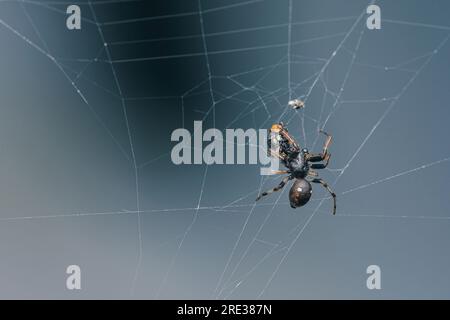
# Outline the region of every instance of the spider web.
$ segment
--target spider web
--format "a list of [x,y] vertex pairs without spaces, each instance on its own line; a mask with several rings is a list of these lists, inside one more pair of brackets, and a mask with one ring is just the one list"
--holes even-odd
[[[263,177],[254,175],[260,168],[252,168],[254,188],[248,189],[248,185],[235,187],[239,196],[234,198],[222,189],[226,202],[211,195],[217,176],[215,166],[201,166],[199,188],[191,207],[144,208],[142,204],[144,172],[163,160],[169,162],[170,151],[159,152],[144,160],[138,157],[136,140],[130,114],[132,104],[166,100],[178,107],[177,115],[180,126],[188,128],[192,119],[201,120],[212,127],[230,128],[244,126],[267,128],[272,122],[283,121],[303,146],[315,151],[323,144],[319,130],[325,130],[334,135],[332,166],[321,173],[338,195],[338,214],[328,219],[362,218],[399,219],[415,221],[449,220],[449,216],[397,214],[370,214],[341,211],[339,205],[340,198],[417,173],[435,166],[443,167],[450,159],[445,149],[435,153],[442,156],[415,166],[408,163],[401,170],[385,176],[384,171],[375,172],[375,178],[358,182],[343,190],[338,183],[359,159],[383,124],[396,109],[401,107],[402,100],[421,75],[446,46],[450,35],[450,27],[395,19],[382,19],[383,25],[400,26],[413,30],[428,30],[440,40],[418,52],[409,52],[394,63],[382,65],[371,61],[369,35],[372,31],[367,29],[365,8],[376,1],[353,7],[349,15],[298,21],[302,5],[297,1],[277,2],[286,20],[271,24],[246,24],[236,18],[236,27],[221,28],[221,21],[212,21],[214,17],[229,16],[248,9],[258,12],[274,5],[271,1],[255,0],[230,2],[196,1],[190,2],[191,11],[105,20],[100,19],[99,12],[108,12],[109,6],[133,5],[142,1],[134,0],[88,1],[79,3],[83,9],[83,22],[95,28],[100,41],[93,57],[65,57],[55,56],[32,14],[37,7],[65,15],[65,1],[13,1],[3,0],[0,5],[14,5],[21,9],[35,34],[25,34],[15,24],[0,16],[0,25],[23,41],[37,53],[45,55],[64,76],[101,127],[132,166],[134,183],[135,208],[126,210],[4,217],[0,218],[3,222],[24,220],[119,215],[130,215],[136,219],[137,257],[129,292],[133,297],[142,278],[142,268],[152,267],[144,264],[145,247],[143,214],[183,213],[190,219],[181,221],[181,230],[169,241],[173,246],[165,267],[158,275],[159,284],[143,295],[158,298],[164,295],[177,268],[181,263],[183,251],[202,215],[217,217],[214,225],[222,222],[222,217],[239,220],[232,227],[232,236],[226,238],[227,245],[214,270],[210,280],[214,284],[211,292],[197,292],[194,296],[222,299],[235,298],[240,289],[262,268],[259,285],[251,288],[253,298],[265,297],[295,248],[318,215],[327,216],[332,212],[323,208],[331,200],[324,192],[322,197],[314,197],[307,207],[301,208],[304,214],[288,218],[284,230],[267,239],[264,235],[274,220],[287,213],[286,188],[259,203],[253,202],[256,195],[278,183],[280,176]],[[120,71],[123,65],[143,66],[148,63],[158,63],[175,60],[189,64],[193,58],[203,60],[203,79],[179,94],[130,96],[124,87],[125,77]],[[104,30],[154,21],[175,21],[186,18],[198,20],[198,33],[140,39],[114,39],[114,33]],[[345,109],[355,105],[376,106],[376,112],[369,112],[368,121],[363,123],[363,134],[343,153],[336,147],[341,143],[334,133],[339,128],[347,125],[339,115]],[[102,89],[120,103],[128,145],[120,141],[88,98],[86,91]],[[356,72],[370,75],[372,71],[386,72],[393,85],[389,94],[375,90],[364,96],[355,95]],[[184,43],[191,40],[199,41],[182,52],[157,55],[142,55],[139,49],[127,56],[127,48],[138,45],[163,45],[168,42]],[[95,64],[103,64],[110,68],[112,86],[103,85],[101,80],[92,79],[85,75]],[[295,98],[303,100],[307,108],[297,111],[287,108],[287,101]],[[220,45],[228,37],[241,37],[245,41],[230,47]],[[220,66],[221,62],[236,59],[241,53],[242,59],[229,68]],[[261,63],[250,63],[249,59],[266,54],[270,56]],[[274,31],[278,42],[265,35]],[[77,83],[85,80],[91,85],[82,87]],[[309,25],[317,28],[309,35]],[[219,170],[231,170],[227,165]],[[324,32],[316,34],[322,27]]]

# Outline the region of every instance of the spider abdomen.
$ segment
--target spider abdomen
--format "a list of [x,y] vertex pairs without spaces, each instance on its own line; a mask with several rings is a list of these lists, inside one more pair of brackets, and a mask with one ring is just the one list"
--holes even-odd
[[293,184],[290,190],[289,195],[290,204],[292,208],[295,208],[300,207],[304,205],[310,200],[312,193],[312,187],[310,183],[306,180],[304,179],[296,179]]

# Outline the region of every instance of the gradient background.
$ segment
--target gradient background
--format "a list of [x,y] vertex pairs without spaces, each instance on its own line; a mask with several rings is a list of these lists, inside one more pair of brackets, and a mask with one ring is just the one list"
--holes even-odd
[[[449,59],[449,1],[377,1],[382,13],[382,30],[371,30],[365,27],[367,1],[292,1],[291,20],[288,0],[241,1],[201,0],[201,15],[198,1],[91,1],[95,16],[86,1],[0,1],[0,298],[103,298],[269,298],[274,299],[335,298],[450,298],[449,255],[450,232],[449,161]],[[325,127],[334,137],[330,170],[321,170],[321,176],[334,187],[338,197],[337,216],[331,216],[331,201],[321,187],[314,185],[313,199],[303,209],[290,209],[286,189],[253,205],[261,183],[264,190],[275,186],[282,177],[260,177],[260,165],[172,165],[170,133],[181,126],[193,131],[193,120],[204,120],[204,128],[266,128],[281,117],[301,145],[320,151],[323,137],[315,142],[318,127],[332,113]],[[82,31],[68,31],[65,25],[67,4],[78,4],[82,7]],[[65,286],[67,265],[78,264],[82,271],[82,291],[68,291]],[[366,268],[373,263],[382,267],[381,290],[366,289]],[[304,111],[285,110],[289,96],[302,99],[312,87]]]

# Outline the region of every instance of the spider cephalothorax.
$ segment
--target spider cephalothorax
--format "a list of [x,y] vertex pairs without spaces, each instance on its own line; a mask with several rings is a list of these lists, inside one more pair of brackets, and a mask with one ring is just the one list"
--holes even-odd
[[[321,133],[326,135],[326,140],[323,149],[321,153],[311,153],[305,148],[301,149],[294,139],[290,135],[282,123],[272,125],[270,132],[270,137],[268,141],[268,149],[271,156],[279,158],[281,162],[288,170],[275,172],[281,174],[288,174],[280,183],[277,187],[265,192],[258,196],[257,201],[261,198],[273,192],[281,190],[289,180],[295,179],[289,193],[290,204],[292,208],[300,207],[306,204],[310,199],[312,192],[311,182],[320,184],[327,189],[333,198],[334,207],[333,208],[333,215],[336,211],[336,196],[325,181],[319,178],[317,172],[313,169],[323,169],[327,167],[331,154],[327,151],[333,137],[322,130]],[[276,153],[272,147],[275,143],[278,145]]]

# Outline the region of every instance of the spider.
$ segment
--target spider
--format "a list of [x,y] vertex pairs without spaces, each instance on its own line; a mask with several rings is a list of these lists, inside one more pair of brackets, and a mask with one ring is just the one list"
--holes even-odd
[[[280,190],[291,180],[295,179],[289,193],[290,205],[293,209],[303,206],[310,200],[312,193],[312,187],[310,182],[320,184],[330,193],[333,198],[333,216],[336,212],[336,195],[331,189],[325,181],[318,177],[318,173],[313,169],[323,169],[328,166],[331,154],[327,151],[332,140],[332,136],[321,130],[320,132],[326,136],[326,140],[321,153],[310,153],[306,148],[300,149],[300,147],[288,132],[281,121],[280,123],[272,125],[268,142],[269,155],[279,158],[287,170],[280,171],[276,171],[275,174],[288,174],[277,186],[259,195],[256,200],[257,201],[263,197]],[[275,152],[271,147],[272,143],[278,143],[278,150]]]

